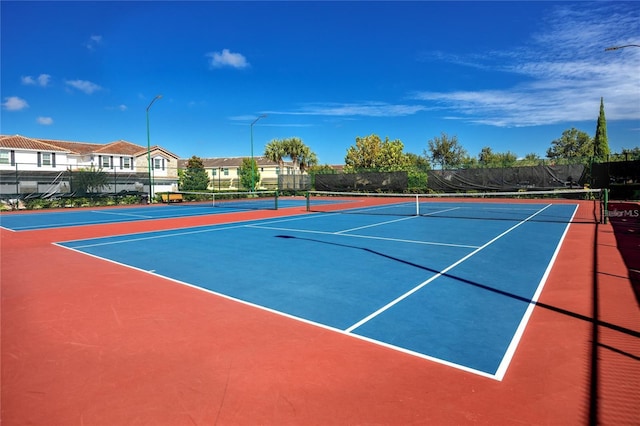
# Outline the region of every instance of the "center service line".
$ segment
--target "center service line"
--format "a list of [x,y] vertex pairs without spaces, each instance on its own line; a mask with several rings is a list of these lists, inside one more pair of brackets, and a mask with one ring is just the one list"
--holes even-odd
[[397,298],[361,320],[348,328],[344,330],[349,333],[392,307],[430,283],[473,256],[518,227],[542,212],[551,206],[550,204],[508,229],[483,245],[444,269],[435,275]]

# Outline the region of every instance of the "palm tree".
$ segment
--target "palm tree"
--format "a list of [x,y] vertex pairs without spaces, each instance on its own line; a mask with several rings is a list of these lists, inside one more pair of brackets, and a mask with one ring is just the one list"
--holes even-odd
[[290,157],[293,163],[294,173],[298,165],[299,159],[304,150],[306,146],[299,137],[294,137],[283,140],[284,144],[286,155]]
[[274,139],[265,146],[265,150],[264,154],[266,158],[279,164],[280,173],[282,173],[282,169],[284,168],[284,162],[283,157],[287,156],[285,145],[285,141],[276,139]]
[[300,166],[300,171],[303,173],[310,167],[314,166],[318,164],[318,160],[316,155],[309,147],[305,145],[303,151],[299,156]]

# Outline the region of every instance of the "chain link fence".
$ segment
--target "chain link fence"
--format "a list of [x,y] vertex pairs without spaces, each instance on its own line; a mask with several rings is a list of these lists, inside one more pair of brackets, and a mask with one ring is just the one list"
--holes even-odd
[[376,170],[362,170],[355,173],[319,173],[311,175],[313,189],[320,191],[387,192],[410,193],[500,192],[588,188],[599,189],[609,189],[612,197],[618,199],[640,199],[640,160],[594,163],[565,161],[561,164],[549,161],[539,161],[536,165],[507,167],[478,167],[436,170],[410,169],[403,172],[384,172]]
[[[438,170],[428,170],[415,168],[402,171],[388,172],[377,170],[364,170],[357,173],[335,173],[283,174],[271,179],[265,178],[260,180],[260,188],[293,193],[312,189],[326,191],[396,192],[406,193],[539,190],[586,187],[610,189],[612,198],[621,199],[640,199],[640,160],[595,163],[581,162],[559,164],[548,161],[542,161],[530,166],[492,168],[480,167]],[[86,176],[87,168],[80,168],[74,165],[57,166],[55,170],[38,170],[37,165],[17,163],[11,166],[5,165],[0,169],[0,199],[54,198],[93,195],[138,195],[142,197],[178,190],[179,170],[173,169],[153,170],[149,173],[117,168],[109,169],[99,169],[101,177],[97,187],[87,188]],[[210,181],[210,190],[249,190],[241,185],[238,177],[216,174]]]

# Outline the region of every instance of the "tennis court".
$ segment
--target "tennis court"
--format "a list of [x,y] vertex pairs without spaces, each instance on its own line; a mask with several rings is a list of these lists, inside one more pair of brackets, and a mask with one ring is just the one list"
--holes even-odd
[[[285,198],[279,200],[276,192],[272,191],[256,192],[257,196],[249,198],[251,194],[238,192],[223,194],[220,200],[212,198],[214,194],[202,195],[195,200],[189,200],[185,198],[184,202],[167,204],[129,207],[124,206],[107,208],[88,208],[48,211],[32,211],[21,214],[0,214],[0,227],[15,231],[20,231],[75,226],[90,226],[111,223],[133,222],[173,218],[202,216],[264,209],[268,210],[273,209],[301,206],[304,202]],[[188,194],[186,191],[174,194]]]
[[[472,203],[468,212],[501,213],[499,220],[485,220],[480,227],[476,220],[447,217],[454,208],[459,213],[465,206],[429,202],[429,217],[415,216],[392,218],[375,215],[317,215],[184,229],[60,243],[65,247],[200,288],[256,306],[479,374],[502,379],[525,326],[568,225],[576,211],[576,205]],[[375,210],[402,208],[404,203],[376,204]],[[541,217],[553,217],[555,221],[537,221]],[[153,246],[153,257],[147,254]]]
[[418,424],[490,424],[518,422],[525,424],[585,424],[594,418],[615,420],[616,424],[633,424],[635,397],[614,374],[636,374],[637,312],[620,301],[622,285],[600,286],[600,313],[592,311],[595,269],[607,272],[599,279],[614,284],[623,280],[624,263],[611,250],[607,225],[601,224],[600,199],[428,198],[402,195],[384,198],[356,195],[309,194],[307,199],[291,198],[277,210],[230,211],[231,215],[205,213],[207,207],[172,206],[142,207],[140,211],[201,210],[201,214],[149,219],[123,216],[120,223],[107,221],[95,226],[78,226],[79,219],[59,219],[57,214],[73,216],[84,212],[59,212],[39,224],[29,217],[54,213],[2,215],[3,385],[3,419],[41,424]]

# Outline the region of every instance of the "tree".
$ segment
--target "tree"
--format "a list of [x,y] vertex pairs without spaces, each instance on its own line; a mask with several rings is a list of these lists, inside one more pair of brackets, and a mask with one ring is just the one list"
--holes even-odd
[[270,160],[274,162],[278,163],[281,174],[284,167],[284,159],[287,155],[286,148],[285,144],[283,140],[274,139],[265,146],[264,156]]
[[514,166],[517,161],[517,155],[510,151],[508,151],[504,153],[497,153],[496,156],[496,165],[500,167],[510,167]]
[[601,98],[600,109],[599,115],[596,128],[596,132],[594,137],[593,144],[594,149],[593,154],[594,159],[602,160],[606,160],[610,152],[607,135],[607,130],[605,114],[604,109],[603,98]]
[[93,193],[98,193],[104,188],[108,186],[108,175],[101,169],[96,169],[92,164],[90,168],[82,168],[78,170],[73,174],[72,187],[74,191],[80,194]]
[[251,186],[260,181],[260,175],[258,170],[257,163],[254,159],[244,157],[242,161],[241,165],[238,170],[239,177],[241,186],[244,188],[249,188],[252,192],[256,188]]
[[378,167],[382,141],[378,136],[373,134],[362,138],[357,136],[355,146],[348,147],[345,159],[345,167],[346,171],[355,171],[359,169],[369,169]]
[[485,166],[489,166],[493,163],[495,159],[495,155],[490,147],[483,147],[478,157],[480,163]]
[[406,170],[410,163],[410,158],[403,152],[404,148],[404,144],[398,139],[390,141],[388,136],[382,144],[382,147],[380,161],[380,169],[386,171],[393,171]]
[[390,141],[387,136],[383,142],[378,135],[373,134],[362,138],[356,136],[356,145],[348,148],[345,160],[345,171],[352,172],[364,169],[375,169],[379,171],[396,171],[406,169],[411,162],[408,156],[403,152],[404,146],[400,140],[396,140]]
[[186,169],[182,174],[180,178],[180,189],[187,191],[203,191],[207,190],[210,182],[206,171],[202,159],[194,155],[187,162]]
[[430,170],[430,165],[429,161],[426,157],[422,156],[412,153],[407,153],[406,156],[408,160],[410,166],[416,170],[425,172]]
[[290,157],[293,163],[294,170],[298,168],[303,172],[310,167],[318,163],[317,157],[315,153],[297,137],[293,137],[280,140],[275,138],[266,145],[264,155],[270,160],[278,163],[281,170],[284,168],[284,157]]
[[640,147],[635,147],[631,149],[623,148],[620,153],[616,153],[611,155],[610,160],[613,161],[631,161],[640,160]]
[[294,171],[298,168],[299,164],[299,158],[304,152],[306,146],[299,137],[292,137],[286,139],[283,141],[286,155],[290,157],[293,163]]
[[502,153],[494,153],[490,147],[483,147],[478,157],[479,162],[482,166],[487,167],[509,167],[514,165],[517,161],[517,155],[509,151]]
[[309,147],[305,145],[301,153],[300,152],[299,160],[300,164],[299,164],[301,172],[305,173],[304,172],[311,167],[315,166],[318,162],[317,156]]
[[535,153],[529,153],[525,155],[524,160],[529,161],[539,161],[540,159],[539,155]]
[[523,166],[533,166],[542,164],[542,161],[538,154],[534,153],[529,153],[525,155],[523,159],[519,160],[518,165]]
[[586,133],[575,128],[570,128],[572,129],[565,130],[560,138],[551,142],[552,146],[547,151],[546,156],[550,159],[572,159],[588,157],[592,157],[593,142],[590,136]]
[[407,171],[408,177],[408,191],[421,193],[427,191],[427,174],[430,169],[430,165],[427,158],[413,153],[407,153],[406,156],[408,163]]
[[442,132],[440,137],[437,136],[430,140],[428,142],[429,151],[425,150],[425,155],[430,157],[433,164],[439,164],[443,170],[446,167],[456,167],[462,164],[467,156],[467,152],[459,143],[456,135],[450,138],[446,133]]
[[316,165],[310,166],[307,170],[309,174],[337,174],[337,171],[330,165],[327,164],[323,165]]

